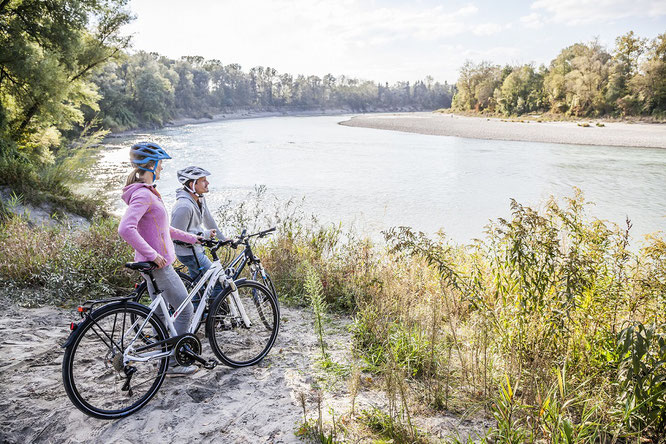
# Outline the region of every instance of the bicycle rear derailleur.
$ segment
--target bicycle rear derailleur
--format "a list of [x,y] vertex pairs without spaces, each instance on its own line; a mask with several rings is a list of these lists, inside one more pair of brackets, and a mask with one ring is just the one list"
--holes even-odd
[[212,369],[217,365],[217,361],[213,360],[207,361],[200,356],[202,346],[198,337],[192,334],[187,333],[187,334],[182,335],[176,343],[175,348],[175,353],[174,357],[179,365],[186,366],[192,365],[195,361],[201,364],[205,369]]

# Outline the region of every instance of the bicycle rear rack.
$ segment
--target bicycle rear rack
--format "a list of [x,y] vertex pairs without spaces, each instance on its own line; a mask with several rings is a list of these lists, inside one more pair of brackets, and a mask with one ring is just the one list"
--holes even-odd
[[88,300],[83,303],[77,307],[77,311],[79,312],[81,317],[87,316],[92,310],[93,312],[93,307],[100,305],[104,305],[115,302],[126,302],[132,300],[137,295],[131,294],[126,296],[103,299]]

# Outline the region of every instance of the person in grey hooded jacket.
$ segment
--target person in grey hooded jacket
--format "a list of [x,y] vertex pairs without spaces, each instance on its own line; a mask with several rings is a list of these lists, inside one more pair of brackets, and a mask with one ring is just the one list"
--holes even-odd
[[[203,195],[209,191],[207,176],[211,175],[207,170],[193,165],[177,172],[177,176],[183,187],[176,192],[176,202],[172,210],[171,219],[171,226],[207,239],[211,239],[217,236],[221,239],[225,239],[212,216]],[[187,246],[175,245],[175,252],[178,260],[188,268],[188,274],[193,278],[207,270],[212,264],[205,254],[202,246],[198,244],[192,247]]]

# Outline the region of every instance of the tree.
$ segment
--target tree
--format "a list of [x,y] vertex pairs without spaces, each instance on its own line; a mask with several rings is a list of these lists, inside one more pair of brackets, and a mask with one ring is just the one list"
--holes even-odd
[[508,115],[517,114],[521,114],[538,110],[543,106],[543,77],[535,71],[531,65],[523,65],[525,66],[515,68],[507,75],[500,88],[495,90],[495,98],[498,105],[498,111]]
[[494,92],[497,87],[501,84],[501,71],[499,66],[493,65],[486,61],[482,62],[477,65],[470,61],[466,61],[460,72],[460,76],[456,85],[457,91],[453,99],[453,108],[463,111],[470,110],[480,111],[486,109],[494,111],[495,107]]
[[82,106],[86,105],[96,110],[99,97],[94,84],[89,81],[92,74],[106,62],[118,55],[128,44],[130,38],[119,36],[119,29],[131,20],[131,16],[123,9],[128,0],[53,0],[49,1],[31,0],[3,0],[0,4],[0,62],[0,122],[2,135],[24,147],[51,145],[58,145],[60,132],[83,122]]
[[611,56],[601,47],[596,40],[588,44],[578,43],[566,48],[551,62],[550,69],[544,79],[544,89],[553,111],[558,112],[564,112],[578,116],[584,116],[593,113],[597,115],[604,114],[613,108],[606,102],[606,93],[607,89]]
[[632,78],[629,83],[630,89],[636,100],[639,102],[641,111],[646,114],[658,115],[663,117],[666,113],[666,32],[657,36],[651,43],[647,59],[641,66],[641,72]]

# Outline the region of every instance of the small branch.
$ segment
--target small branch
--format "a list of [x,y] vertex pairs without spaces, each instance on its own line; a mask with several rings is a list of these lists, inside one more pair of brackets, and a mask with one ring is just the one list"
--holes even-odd
[[0,14],[2,14],[5,8],[8,4],[10,0],[2,0],[2,2],[0,2]]

